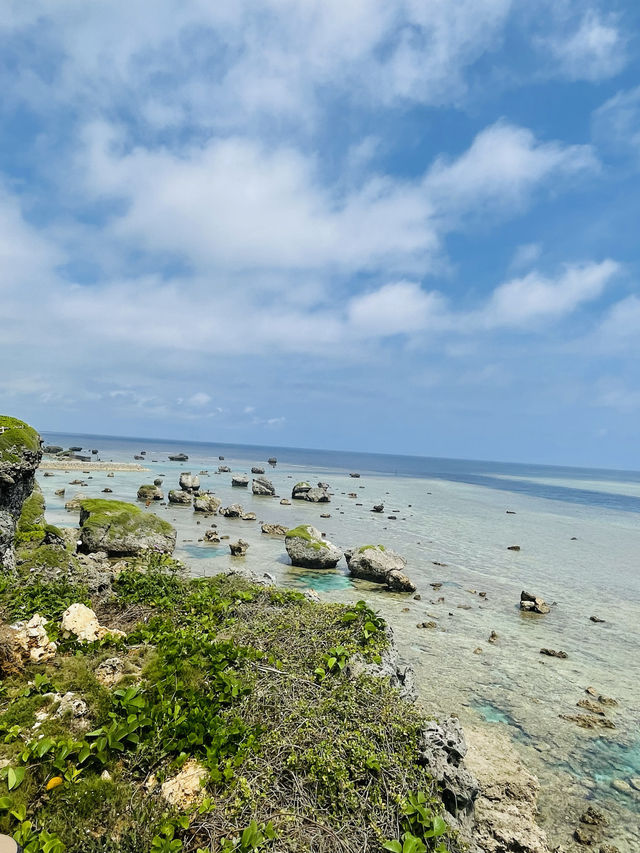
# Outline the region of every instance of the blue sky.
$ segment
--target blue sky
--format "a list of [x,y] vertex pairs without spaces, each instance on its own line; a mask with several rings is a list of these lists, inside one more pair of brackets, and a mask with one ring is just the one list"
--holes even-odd
[[201,0],[8,2],[0,12],[0,408],[45,429],[477,458],[640,468],[638,429],[640,410],[640,6],[631,0],[275,0],[210,3]]

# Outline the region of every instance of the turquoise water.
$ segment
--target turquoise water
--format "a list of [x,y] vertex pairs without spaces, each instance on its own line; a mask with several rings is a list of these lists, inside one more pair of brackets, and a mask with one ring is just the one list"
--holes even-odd
[[[139,485],[163,473],[165,494],[176,486],[181,470],[210,472],[200,476],[202,489],[215,491],[225,505],[240,502],[260,520],[293,526],[311,522],[342,548],[381,542],[408,558],[407,572],[418,585],[421,601],[348,576],[344,561],[332,572],[315,572],[291,568],[282,540],[261,535],[259,523],[216,518],[219,531],[234,540],[241,536],[250,544],[246,558],[231,558],[225,541],[219,546],[199,544],[209,521],[196,519],[189,508],[153,505],[152,509],[175,525],[179,533],[176,553],[198,576],[241,566],[258,573],[269,572],[284,586],[316,589],[326,600],[351,601],[364,598],[390,622],[403,655],[414,667],[423,707],[433,714],[455,713],[471,726],[480,723],[509,734],[528,767],[540,777],[540,815],[553,843],[572,850],[571,833],[585,802],[598,802],[613,816],[611,841],[624,853],[640,850],[640,794],[618,792],[611,782],[637,777],[640,722],[640,634],[640,473],[284,449],[239,447],[45,434],[45,442],[99,449],[99,459],[131,462],[145,448],[147,472],[118,472],[108,480],[105,471],[40,478],[52,523],[77,525],[53,490],[65,485],[68,497],[81,490],[67,483],[79,475],[89,484],[81,493],[98,496],[106,485],[113,489],[112,497],[132,501]],[[248,489],[232,488],[229,474],[216,474],[221,454],[233,471],[250,472],[251,465],[262,464],[280,496],[290,497],[292,484],[302,479],[329,482],[333,495],[329,505],[280,505],[278,500],[254,497]],[[560,716],[586,712],[576,706],[589,686],[619,701],[607,714],[617,727],[604,733],[584,730]],[[540,595],[553,606],[547,617],[523,616],[517,607],[522,588]],[[566,661],[540,656],[542,646],[567,651]],[[189,455],[188,463],[168,462],[167,455],[181,449]],[[438,623],[435,630],[416,629],[426,619]],[[378,502],[386,504],[384,514],[369,511]],[[496,645],[487,642],[491,630],[499,634]],[[265,463],[272,454],[279,459],[274,469]],[[602,624],[590,621],[591,614],[606,620]]]

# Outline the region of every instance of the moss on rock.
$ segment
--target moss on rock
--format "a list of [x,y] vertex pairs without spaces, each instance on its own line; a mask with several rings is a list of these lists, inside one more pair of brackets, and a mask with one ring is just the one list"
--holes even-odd
[[0,463],[5,462],[11,464],[20,463],[25,451],[36,455],[40,448],[40,438],[38,433],[26,423],[16,418],[0,414]]
[[172,525],[152,513],[145,512],[136,505],[116,500],[94,499],[85,499],[80,504],[80,523],[83,548],[89,552],[104,551],[113,556],[127,556],[136,555],[149,548],[171,554],[175,546],[176,532]]

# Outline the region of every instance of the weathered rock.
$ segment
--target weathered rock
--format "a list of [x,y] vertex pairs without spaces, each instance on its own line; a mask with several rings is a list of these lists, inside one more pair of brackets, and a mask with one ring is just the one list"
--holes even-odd
[[232,476],[232,487],[247,487],[249,482],[249,477],[245,474],[236,474]]
[[164,782],[161,787],[161,792],[163,797],[169,805],[181,811],[188,809],[204,797],[204,790],[202,784],[208,777],[208,770],[191,758],[185,764],[178,774]]
[[55,656],[57,649],[56,643],[50,640],[46,631],[47,620],[43,617],[36,613],[29,621],[23,621],[11,626],[14,633],[14,641],[22,657],[34,663],[41,663],[51,659]]
[[95,612],[82,603],[74,603],[63,613],[61,621],[61,628],[65,637],[73,636],[80,642],[94,642],[108,635],[119,637],[124,637],[125,633],[116,629],[111,630],[104,626],[100,626]]
[[215,544],[219,544],[221,540],[217,530],[210,529],[205,532],[204,541],[210,543]]
[[79,511],[82,503],[87,498],[82,494],[77,492],[74,497],[65,503],[65,509],[68,511]]
[[403,571],[407,563],[405,558],[381,545],[368,545],[355,549],[351,549],[345,552],[345,556],[350,574],[356,577],[387,585],[391,590],[415,592],[416,587]]
[[231,468],[229,466],[223,465],[222,466],[218,466],[218,473],[229,473],[231,472]]
[[64,496],[65,492],[65,488],[64,487],[56,490],[55,490],[54,494],[59,497],[60,497]]
[[616,727],[614,723],[606,717],[598,716],[594,716],[586,714],[582,714],[568,715],[562,714],[558,716],[562,719],[573,722],[581,728],[588,729],[596,729],[600,728],[607,729],[615,729]]
[[[410,665],[403,664],[399,659],[397,649],[392,639],[393,635],[388,628],[391,645],[383,652],[379,663],[367,662],[359,653],[350,657],[344,671],[347,678],[355,679],[362,675],[388,681],[389,685],[398,690],[402,698],[409,702],[413,702],[418,698],[413,669]],[[316,593],[310,600],[320,600]]]
[[192,497],[191,493],[185,490],[170,490],[168,494],[168,498],[169,502],[173,504],[188,505],[192,505]]
[[246,555],[249,545],[249,543],[244,540],[240,539],[235,542],[229,544],[230,551],[232,556],[239,556],[243,557]]
[[378,513],[382,513],[384,510],[384,504],[380,503],[373,506],[372,511],[373,512]]
[[117,657],[113,657],[107,659],[97,666],[95,671],[95,675],[97,679],[102,685],[110,688],[116,685],[122,678],[124,674],[124,664],[121,658]]
[[550,612],[550,609],[543,599],[522,590],[520,600],[520,610],[527,612],[531,612],[541,614],[546,614]]
[[307,482],[302,481],[296,484],[292,490],[292,499],[297,500],[303,500],[316,503],[325,503],[330,501],[330,497],[326,489],[318,487],[313,487]]
[[33,490],[35,481],[35,472],[42,458],[41,442],[38,433],[24,422],[8,416],[0,415],[0,570],[11,571],[15,568],[15,555],[14,542],[16,526],[24,503]]
[[289,499],[283,498],[280,501],[280,505],[291,505],[291,501]]
[[221,505],[221,500],[215,496],[207,493],[196,495],[194,498],[193,504],[195,512],[204,513],[217,513]]
[[63,451],[63,447],[55,445],[45,445],[43,448],[43,453],[48,454],[55,454],[59,453]]
[[257,474],[262,475],[265,473],[265,469],[261,467],[255,466],[254,465],[251,469],[251,473],[253,474]]
[[540,654],[547,656],[564,659],[568,657],[567,653],[561,650],[555,650],[547,648],[540,648]]
[[275,488],[272,482],[265,477],[258,477],[252,480],[252,490],[253,494],[261,496],[275,496]]
[[287,532],[285,540],[285,547],[293,565],[298,567],[311,568],[334,568],[342,556],[342,551],[330,542],[324,539],[320,531],[309,525],[302,525]]
[[170,461],[175,461],[184,462],[188,460],[188,455],[181,452],[181,453],[170,455],[168,457]]
[[156,484],[148,484],[146,485],[142,485],[138,488],[137,495],[137,500],[144,502],[149,501],[160,501],[164,499],[163,491]]
[[261,527],[261,532],[267,535],[283,537],[286,536],[289,528],[284,525],[272,523],[263,523]]
[[582,699],[577,702],[577,707],[583,708],[595,714],[603,716],[605,715],[605,711],[603,707],[597,703],[591,700],[587,699]]
[[242,520],[249,521],[253,521],[257,520],[257,517],[255,513],[250,511],[243,511],[243,512],[240,517]]
[[135,556],[147,550],[153,550],[165,553],[173,553],[176,540],[176,532],[172,525],[149,512],[145,512],[135,505],[117,501],[93,499],[82,501],[80,509],[80,534],[83,551],[90,552],[104,551],[110,556]]
[[239,504],[233,504],[227,507],[219,509],[219,514],[225,517],[230,518],[241,518],[243,514],[243,507]]
[[589,806],[585,812],[579,818],[580,822],[588,825],[601,826],[606,826],[609,822],[604,813],[593,806]]
[[89,708],[86,702],[79,696],[73,692],[67,692],[59,698],[59,704],[54,716],[60,718],[67,716],[74,718],[80,718],[85,716],[89,713]]

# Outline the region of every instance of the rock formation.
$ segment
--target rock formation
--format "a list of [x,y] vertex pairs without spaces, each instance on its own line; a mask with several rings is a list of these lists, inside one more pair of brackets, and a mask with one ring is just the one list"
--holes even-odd
[[386,584],[389,589],[396,591],[415,592],[416,587],[403,571],[406,566],[406,559],[400,555],[380,545],[368,545],[346,551],[345,556],[349,570],[351,575],[378,583]]
[[95,499],[83,500],[80,507],[80,531],[81,549],[87,552],[105,551],[109,556],[134,556],[149,549],[172,554],[176,541],[176,532],[172,525],[149,512],[145,512],[135,505],[118,501]]
[[313,487],[307,482],[302,481],[296,484],[292,490],[292,499],[297,500],[303,500],[311,502],[319,503],[330,502],[330,497],[325,488]]
[[275,488],[272,482],[265,477],[260,476],[254,479],[252,483],[252,490],[253,494],[261,496],[275,496]]
[[324,539],[320,531],[309,525],[302,525],[287,532],[285,540],[285,547],[293,565],[298,567],[323,569],[335,567],[342,556],[342,551],[330,542]]
[[17,522],[24,502],[31,493],[35,482],[35,473],[42,456],[40,437],[35,430],[20,420],[6,416],[0,416],[0,570],[12,571],[15,567],[14,536]]

